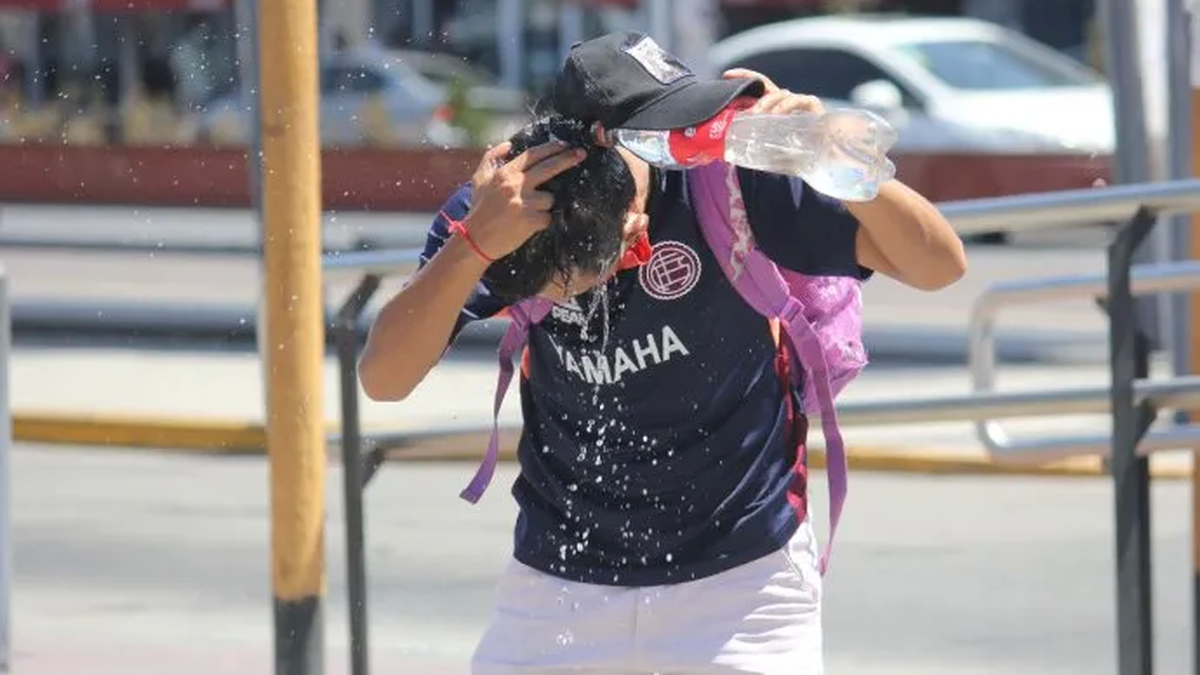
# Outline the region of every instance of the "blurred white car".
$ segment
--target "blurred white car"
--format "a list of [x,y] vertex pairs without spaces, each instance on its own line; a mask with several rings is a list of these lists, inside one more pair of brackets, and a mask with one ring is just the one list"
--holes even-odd
[[[873,110],[891,124],[898,131],[898,138],[893,151],[900,153],[1027,153],[1062,152],[1062,145],[1039,134],[1019,130],[996,128],[985,128],[960,124],[954,121],[934,118],[919,110],[895,108]],[[864,107],[851,102],[837,99],[823,98],[822,103],[828,109]]]
[[902,121],[905,114],[918,115],[962,129],[978,130],[977,140],[1012,142],[1017,152],[1037,149],[1106,154],[1115,151],[1115,131],[1111,92],[1103,77],[1078,62],[1016,32],[991,23],[967,18],[922,18],[882,15],[848,15],[800,19],[761,26],[729,37],[715,45],[710,56],[714,68],[743,67],[762,72],[783,87],[827,99],[840,99]]

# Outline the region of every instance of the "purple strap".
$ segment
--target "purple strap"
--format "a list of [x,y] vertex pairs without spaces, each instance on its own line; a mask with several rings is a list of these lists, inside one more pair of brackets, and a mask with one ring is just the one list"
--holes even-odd
[[[714,163],[688,172],[692,187],[691,195],[703,234],[726,274],[744,300],[762,315],[778,319],[807,376],[814,386],[826,448],[827,475],[830,504],[828,539],[820,558],[820,572],[825,573],[848,489],[848,466],[843,439],[838,425],[828,364],[816,329],[804,314],[804,305],[795,295],[775,264],[755,246],[750,245],[751,234],[737,179],[736,168],[724,163]],[[793,370],[793,376],[799,380],[799,371]]]
[[834,540],[848,489],[848,464],[843,440],[837,420],[833,394],[825,354],[813,324],[804,315],[804,305],[791,295],[773,263],[759,253],[748,257],[745,275],[741,284],[753,283],[772,307],[782,308],[776,313],[807,375],[814,384],[823,434],[826,442],[826,466],[830,505],[830,528],[826,544],[820,556],[820,570],[823,575],[827,570]]
[[537,299],[532,299],[509,307],[511,322],[500,342],[498,350],[498,358],[500,369],[494,398],[493,417],[493,425],[488,447],[485,456],[471,481],[460,494],[461,498],[473,504],[477,503],[484,493],[492,480],[498,461],[499,439],[498,416],[514,373],[514,359],[526,343],[530,327],[542,319],[549,311],[551,307],[550,302]]

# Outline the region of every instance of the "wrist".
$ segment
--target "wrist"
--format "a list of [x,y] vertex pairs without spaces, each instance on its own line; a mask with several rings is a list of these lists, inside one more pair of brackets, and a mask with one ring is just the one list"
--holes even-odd
[[481,278],[491,263],[477,252],[470,243],[460,236],[451,236],[444,245],[442,251],[453,268],[461,274],[471,276],[476,282]]
[[472,233],[480,231],[475,221],[469,213],[463,220],[455,220],[447,217],[449,224],[449,231],[453,238],[459,239],[469,247],[477,257],[487,264],[491,264],[497,259],[474,238]]

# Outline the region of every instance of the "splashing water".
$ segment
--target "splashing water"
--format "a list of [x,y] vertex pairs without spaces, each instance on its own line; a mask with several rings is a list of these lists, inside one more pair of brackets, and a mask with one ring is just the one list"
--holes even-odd
[[605,283],[597,286],[590,293],[590,300],[585,311],[585,319],[582,323],[580,331],[580,339],[587,341],[592,339],[590,328],[598,311],[603,310],[601,316],[601,344],[599,349],[602,353],[607,350],[610,332],[610,303],[609,284]]

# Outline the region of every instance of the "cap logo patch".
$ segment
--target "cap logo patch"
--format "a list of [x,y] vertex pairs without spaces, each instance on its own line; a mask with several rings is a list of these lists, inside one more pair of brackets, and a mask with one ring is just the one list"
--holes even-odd
[[628,54],[652,76],[662,84],[668,85],[693,74],[681,63],[665,51],[651,37],[644,37],[634,44],[623,49]]

